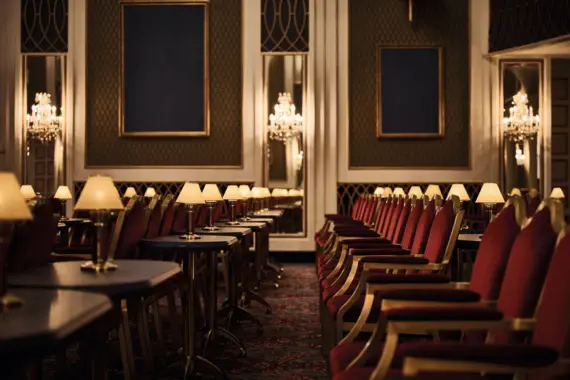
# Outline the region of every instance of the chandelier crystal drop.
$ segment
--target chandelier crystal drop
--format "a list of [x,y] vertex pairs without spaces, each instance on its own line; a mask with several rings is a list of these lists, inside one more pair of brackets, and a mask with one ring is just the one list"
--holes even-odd
[[509,140],[517,142],[521,142],[527,140],[532,140],[537,135],[539,128],[540,118],[538,114],[534,114],[532,106],[528,106],[528,97],[524,90],[520,90],[513,98],[512,105],[509,110],[509,116],[503,118],[503,128],[505,137]]
[[286,142],[300,135],[303,128],[303,118],[301,114],[295,113],[296,109],[294,104],[292,102],[292,96],[288,93],[279,93],[278,103],[274,106],[274,114],[270,115],[269,120],[270,122],[268,128],[270,139]]
[[525,164],[526,156],[523,152],[523,151],[519,144],[516,144],[515,153],[515,159],[518,166],[522,166]]
[[62,115],[57,116],[57,108],[51,104],[51,95],[47,93],[36,93],[35,98],[35,103],[32,107],[32,114],[27,114],[26,119],[27,135],[29,139],[34,139],[42,142],[54,141],[59,137],[62,129],[63,119]]

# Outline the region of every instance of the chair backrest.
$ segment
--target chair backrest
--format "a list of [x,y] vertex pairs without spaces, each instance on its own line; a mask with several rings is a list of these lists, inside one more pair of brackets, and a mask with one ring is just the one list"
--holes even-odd
[[429,234],[435,215],[435,202],[432,198],[427,204],[423,210],[417,224],[415,234],[411,248],[411,253],[417,255],[423,255]]
[[362,203],[359,210],[357,217],[357,219],[362,220],[363,220],[365,214],[370,204],[370,200],[367,194],[363,195],[362,196]]
[[363,220],[364,222],[368,224],[372,222],[372,219],[377,208],[378,202],[377,198],[371,198],[369,206],[365,213]]
[[354,219],[358,219],[359,214],[361,209],[363,205],[364,200],[363,195],[360,195],[355,202],[352,210],[351,217]]
[[[556,241],[558,230],[562,227],[558,224],[563,223],[563,213],[561,207],[556,206],[552,201],[547,205],[542,205],[537,212],[523,228],[514,241],[505,273],[497,305],[498,309],[508,318],[529,318],[533,316],[536,308],[549,265]],[[498,343],[505,343],[510,341],[512,336],[506,333],[497,333],[494,340]]]
[[170,196],[165,199],[162,205],[163,213],[162,219],[162,223],[160,229],[160,236],[165,236],[171,234],[172,229],[174,220],[175,208],[175,200],[173,196]]
[[13,273],[27,270],[48,264],[56,242],[57,228],[57,222],[52,210],[51,203],[48,202],[37,205],[32,211],[34,219],[30,222],[18,224],[14,230],[8,254],[8,271]]
[[392,213],[392,217],[389,224],[386,235],[386,238],[390,240],[391,241],[393,241],[394,234],[405,203],[406,203],[406,199],[402,198],[397,198],[396,201],[396,205],[393,210]]
[[541,199],[540,194],[537,189],[531,189],[527,195],[527,216],[530,217],[534,215],[541,203]]
[[159,236],[162,220],[162,216],[163,212],[161,207],[161,203],[157,195],[151,201],[145,210],[147,215],[146,230],[144,236],[147,238],[154,238]]
[[379,204],[375,221],[374,227],[374,231],[380,234],[382,227],[382,220],[387,210],[388,204],[388,198],[381,198],[379,202]]
[[[424,251],[424,258],[428,259],[431,263],[438,263],[443,262],[444,264],[449,260],[449,256],[454,248],[458,233],[462,220],[463,211],[461,210],[459,198],[452,196],[450,200],[446,201],[438,211],[435,216],[429,233],[427,242]],[[457,234],[454,234],[454,227],[457,227]],[[450,243],[453,246],[449,247]]]
[[411,210],[411,205],[412,199],[406,199],[404,203],[401,211],[392,237],[391,236],[392,243],[396,244],[400,244],[402,240],[405,228],[407,224]]
[[414,239],[418,223],[420,218],[423,213],[423,200],[421,199],[411,200],[411,208],[405,226],[401,239],[401,243],[402,248],[407,249],[411,249]]
[[125,210],[121,212],[117,221],[114,232],[109,254],[111,255],[114,251],[114,259],[131,259],[136,257],[137,249],[139,241],[144,237],[146,224],[146,217],[145,207],[142,202],[136,201],[136,199],[132,199]]
[[539,306],[535,315],[536,323],[532,337],[532,343],[550,347],[558,350],[561,359],[570,357],[570,277],[568,274],[568,268],[570,268],[570,233],[565,231],[559,235],[561,239],[557,245],[553,254],[551,260],[544,284]]
[[505,271],[510,255],[511,249],[516,237],[520,231],[523,224],[526,220],[526,210],[525,203],[519,196],[509,200],[502,210],[490,224],[486,229],[478,249],[472,273],[471,281],[469,286],[471,290],[477,292],[483,300],[497,300],[499,295]]
[[389,226],[393,217],[395,208],[397,207],[397,200],[395,197],[391,197],[389,205],[387,209],[387,211],[382,222],[382,225],[380,235],[386,237],[388,232]]
[[172,225],[172,233],[181,233],[186,231],[187,221],[188,215],[187,217],[187,212],[186,208],[184,204],[179,204],[179,203],[174,205],[174,219]]

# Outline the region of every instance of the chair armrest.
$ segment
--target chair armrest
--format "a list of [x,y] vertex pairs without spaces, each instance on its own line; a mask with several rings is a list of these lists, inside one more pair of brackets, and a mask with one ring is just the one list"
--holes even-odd
[[392,246],[392,243],[388,240],[382,237],[363,237],[355,239],[346,238],[342,240],[342,244],[348,246],[348,248],[359,248],[360,245],[362,248],[366,248],[370,247],[372,248],[378,246]]
[[343,240],[342,238],[346,238],[365,237],[379,237],[379,236],[376,232],[369,230],[366,229],[362,230],[350,230],[335,232],[340,238],[340,242],[344,241]]
[[462,302],[471,303],[480,301],[480,295],[476,292],[468,290],[456,289],[451,288],[447,289],[438,289],[420,288],[418,289],[406,289],[396,290],[381,294],[383,299],[383,300],[412,301],[423,301],[446,302]]
[[[389,321],[402,322],[419,322],[442,321],[501,321],[503,318],[503,313],[495,309],[475,306],[468,308],[440,307],[421,307],[399,308],[384,310],[382,311],[385,318]],[[453,330],[457,328],[449,328]]]
[[360,258],[361,262],[365,263],[392,264],[415,264],[420,265],[429,263],[429,260],[425,258],[408,255],[393,255],[389,251],[383,255],[377,255],[365,256]]
[[380,247],[378,248],[353,249],[348,250],[349,255],[356,256],[364,256],[385,255],[393,255],[409,256],[411,251],[395,247]]
[[430,284],[449,284],[449,277],[444,275],[432,274],[377,274],[369,276],[366,280],[367,285],[378,285],[398,283],[407,283]]

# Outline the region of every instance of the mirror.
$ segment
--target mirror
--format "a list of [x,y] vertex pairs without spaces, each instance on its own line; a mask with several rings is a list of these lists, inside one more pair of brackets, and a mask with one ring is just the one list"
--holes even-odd
[[276,196],[272,197],[273,207],[283,209],[283,214],[273,232],[273,237],[280,237],[305,235],[305,215],[304,206],[306,158],[305,148],[305,120],[304,116],[306,93],[306,55],[302,54],[286,55],[263,55],[264,73],[264,117],[267,127],[265,138],[265,160],[264,183]]
[[64,153],[64,146],[63,107],[65,100],[66,55],[37,55],[23,55],[24,86],[23,91],[23,150],[24,154],[23,165],[23,182],[32,185],[35,191],[43,195],[53,195],[57,187],[65,182]]
[[508,61],[501,61],[500,67],[501,73],[501,107],[503,111],[501,124],[503,152],[502,178],[505,192],[509,192],[514,188],[519,188],[523,193],[534,188],[541,189],[541,174],[542,170],[541,161],[542,139],[541,126],[542,104],[541,100],[542,90],[542,61]]

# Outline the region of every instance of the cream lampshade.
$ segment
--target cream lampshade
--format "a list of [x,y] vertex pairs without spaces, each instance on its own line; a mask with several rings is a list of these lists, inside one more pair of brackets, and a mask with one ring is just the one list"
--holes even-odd
[[223,199],[221,194],[216,184],[206,184],[203,190],[202,189],[202,194],[206,202],[217,202],[222,200]]
[[0,221],[5,222],[32,220],[32,215],[23,195],[20,190],[20,185],[15,175],[10,172],[0,172]]
[[59,186],[54,196],[55,199],[63,200],[67,200],[72,199],[72,195],[68,186]]
[[384,192],[384,188],[383,188],[379,186],[374,190],[374,191],[373,195],[379,197],[381,197],[382,196]]
[[408,195],[410,198],[414,196],[418,199],[422,197],[423,195],[423,193],[420,187],[418,186],[412,186],[408,192]]
[[[10,228],[5,234],[9,236],[12,230],[11,222],[31,220],[33,218],[25,199],[20,190],[20,185],[15,175],[10,172],[0,172],[0,224],[8,224]],[[7,278],[5,265],[0,265],[0,305],[0,314],[3,308],[17,307],[23,304],[22,300],[16,296],[7,293],[7,287],[6,280]],[[0,249],[0,262],[5,263],[7,259],[8,250],[6,246],[6,249]],[[0,235],[0,243],[9,244],[9,240],[3,241],[6,236]]]
[[84,188],[75,206],[75,210],[87,210],[91,211],[92,218],[94,221],[94,225],[97,229],[97,238],[98,242],[97,246],[96,255],[92,260],[81,265],[81,269],[98,272],[108,271],[117,269],[117,265],[113,263],[114,250],[109,251],[109,256],[104,258],[100,243],[102,240],[105,228],[106,219],[109,215],[109,211],[124,209],[119,193],[111,177],[105,176],[93,176],[88,178]]
[[153,198],[156,194],[156,190],[152,187],[148,187],[144,194],[145,199],[146,198]]
[[430,184],[426,190],[424,195],[428,196],[429,199],[431,199],[435,196],[438,196],[442,198],[443,200],[443,196],[442,194],[439,186],[434,184]]
[[263,192],[262,188],[260,187],[253,187],[251,190],[251,194],[253,198],[260,199],[258,198],[263,198],[262,192]]
[[454,195],[458,197],[461,202],[467,202],[471,200],[463,184],[453,184],[450,189],[448,195],[446,199],[448,200],[451,199],[451,196]]
[[240,185],[239,188],[240,193],[242,197],[242,199],[247,199],[252,197],[252,195],[250,187],[247,185]]
[[73,198],[72,197],[71,192],[67,186],[61,185],[63,186],[59,186],[55,194],[54,195],[54,199],[59,199],[61,203],[61,218],[62,220],[66,220],[66,201]]
[[288,195],[288,193],[285,189],[281,189],[277,188],[275,189],[273,189],[272,193],[271,191],[271,196],[274,197],[283,197]]
[[492,222],[493,218],[493,208],[495,204],[500,203],[504,203],[505,201],[501,192],[501,191],[496,183],[484,183],[478,196],[475,203],[480,203],[484,204],[489,214],[489,222]]
[[399,197],[401,196],[404,197],[406,195],[404,189],[401,187],[396,187],[393,192],[393,195],[395,195]]
[[33,199],[37,197],[37,195],[32,186],[30,185],[22,185],[20,188],[21,195],[25,198],[23,199],[29,200]]
[[196,183],[192,183],[186,182],[176,200],[176,202],[188,205],[205,204],[204,198],[200,189],[199,185]]
[[518,188],[513,188],[510,193],[509,195],[512,196],[517,196],[522,197],[522,193],[520,189]]
[[202,193],[198,184],[186,182],[176,200],[177,203],[181,203],[186,205],[188,216],[188,229],[186,234],[180,236],[181,239],[190,240],[195,240],[200,239],[200,236],[196,235],[195,232],[194,220],[193,216],[194,210],[194,205],[199,204],[204,204],[205,202]]
[[202,191],[202,195],[204,199],[208,206],[209,215],[209,219],[208,226],[203,228],[204,230],[211,231],[216,231],[220,229],[214,225],[214,207],[217,203],[223,199],[221,194],[216,184],[206,184]]
[[[132,198],[132,197],[137,195],[137,193],[134,187],[128,187],[125,192],[123,196],[125,198]],[[148,189],[147,190],[148,192]]]
[[92,211],[109,210],[122,210],[124,207],[118,192],[111,177],[105,176],[93,176],[88,178],[84,188],[75,206],[75,210],[88,210]]
[[565,195],[563,191],[560,187],[557,187],[553,189],[550,195],[551,198],[558,199],[564,199],[565,197]]
[[271,193],[269,189],[270,188],[265,187],[261,189],[263,190],[262,191],[263,197],[268,198],[266,197],[271,197]]
[[231,200],[236,201],[242,199],[242,196],[238,187],[239,186],[233,185],[229,185],[231,186],[228,186],[224,194],[223,199],[226,200]]
[[382,192],[382,197],[385,198],[393,194],[393,192],[391,188],[389,187],[385,187],[384,190],[383,194]]

